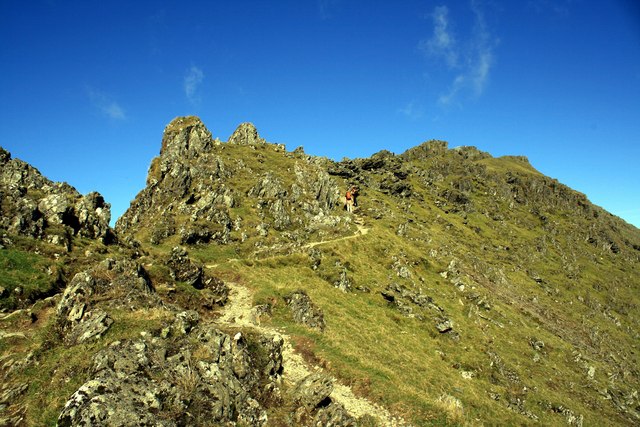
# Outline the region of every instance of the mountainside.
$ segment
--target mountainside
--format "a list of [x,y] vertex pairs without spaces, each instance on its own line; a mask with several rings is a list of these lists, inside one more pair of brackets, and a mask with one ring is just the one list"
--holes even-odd
[[[523,156],[495,158],[473,147],[448,148],[446,141],[429,141],[398,155],[383,150],[366,159],[334,161],[266,142],[251,123],[241,124],[225,143],[215,138],[197,117],[180,117],[166,127],[159,154],[150,165],[146,185],[111,231],[107,204],[96,192],[83,197],[67,186],[48,182],[36,171],[1,151],[2,267],[0,334],[0,425],[140,425],[566,425],[632,425],[640,422],[640,318],[640,230],[590,203],[585,196],[536,171]],[[344,192],[353,185],[359,189],[355,214],[344,210]],[[30,300],[21,296],[27,282],[33,285]],[[41,300],[63,288],[65,293]]]

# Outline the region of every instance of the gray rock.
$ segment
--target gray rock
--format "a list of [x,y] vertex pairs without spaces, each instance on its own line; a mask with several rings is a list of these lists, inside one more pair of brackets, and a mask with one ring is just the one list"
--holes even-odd
[[438,318],[436,322],[436,329],[441,333],[446,333],[452,331],[453,327],[453,323],[450,319],[442,318]]
[[199,314],[193,310],[189,310],[177,314],[176,319],[172,327],[173,330],[179,335],[186,335],[190,333],[193,328],[197,325],[200,319]]
[[314,425],[319,426],[346,427],[355,427],[359,425],[356,419],[353,418],[339,402],[333,402],[325,407],[319,408],[314,418]]
[[286,303],[292,313],[294,320],[295,321],[322,332],[326,326],[323,313],[311,300],[311,299],[303,290],[298,290],[284,297]]
[[72,215],[72,206],[65,194],[52,194],[41,199],[38,205],[38,209],[44,214],[48,222],[52,224],[63,224],[65,219],[65,215]]
[[65,342],[72,345],[86,342],[95,339],[99,339],[110,327],[114,321],[107,313],[99,309],[95,309],[86,313],[81,312],[77,320],[72,321],[72,326],[65,337]]
[[78,235],[93,239],[101,239],[105,244],[115,241],[115,235],[109,226],[110,216],[110,206],[98,193],[94,192],[82,197],[76,189],[65,183],[55,183],[42,176],[38,170],[17,159],[12,159],[6,151],[2,150],[4,160],[0,164],[0,228],[15,233],[46,240],[55,244],[70,246],[72,236]]
[[[146,334],[140,339],[115,342],[94,357],[89,380],[78,389],[67,402],[58,419],[58,426],[90,425],[121,426],[235,425],[264,426],[267,422],[267,413],[262,403],[266,397],[261,390],[277,391],[277,379],[281,370],[282,340],[261,337],[257,342],[249,343],[241,333],[234,338],[202,323],[194,312],[183,312],[176,315],[174,325],[184,333],[163,338]],[[248,349],[266,344],[266,350],[255,354]],[[196,353],[206,357],[195,357]]]
[[252,123],[245,122],[239,125],[238,127],[228,139],[228,143],[243,145],[251,145],[264,144],[265,140],[260,137],[256,128]]
[[348,277],[347,270],[346,268],[342,268],[336,281],[334,281],[333,285],[344,292],[348,292],[352,290],[352,287],[353,283],[350,277]]
[[194,264],[188,257],[188,253],[184,248],[178,247],[174,247],[167,262],[167,266],[169,267],[171,276],[174,280],[185,282],[197,289],[204,289],[204,273],[202,267]]
[[333,390],[333,383],[331,379],[320,373],[313,373],[300,380],[296,385],[293,391],[294,401],[309,411],[322,406],[327,406],[331,402],[330,395]]
[[96,239],[99,238],[109,238],[110,229],[108,225],[111,219],[110,206],[98,192],[92,192],[81,198],[75,205],[74,209],[78,224],[78,234],[84,237]]
[[210,132],[198,118],[193,116],[179,117],[175,119],[165,128],[162,142],[162,146],[160,154],[169,157],[195,158],[207,152],[214,146],[212,137]]
[[[76,345],[90,340],[99,339],[110,327],[114,322],[108,312],[108,308],[125,306],[128,310],[156,306],[160,303],[158,296],[153,293],[153,289],[146,271],[138,264],[127,260],[114,262],[102,263],[91,269],[86,270],[75,275],[65,290],[56,307],[56,320],[64,342],[68,345]],[[108,298],[100,307],[95,304],[96,297],[108,293],[124,295],[118,299]]]

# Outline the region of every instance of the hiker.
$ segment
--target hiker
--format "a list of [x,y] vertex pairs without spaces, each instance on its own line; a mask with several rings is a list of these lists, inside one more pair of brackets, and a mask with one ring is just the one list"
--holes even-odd
[[346,191],[345,197],[347,212],[352,213],[353,213],[353,208],[355,205],[355,199],[357,192],[356,186],[352,186],[351,188]]

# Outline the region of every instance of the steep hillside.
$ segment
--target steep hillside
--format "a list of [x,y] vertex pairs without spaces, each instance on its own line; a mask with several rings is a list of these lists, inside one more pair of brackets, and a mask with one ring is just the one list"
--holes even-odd
[[[454,421],[493,420],[512,423],[605,420],[618,425],[637,421],[638,260],[640,253],[640,234],[638,230],[590,203],[585,196],[539,173],[522,157],[495,158],[470,146],[448,150],[446,142],[430,141],[399,155],[381,151],[370,158],[336,162],[307,156],[299,149],[291,153],[278,145],[265,143],[250,124],[242,125],[226,143],[215,141],[196,118],[182,118],[171,123],[165,132],[161,154],[151,165],[147,186],[118,224],[119,233],[135,236],[149,251],[161,253],[176,244],[196,244],[189,252],[218,276],[238,278],[255,293],[255,302],[271,305],[273,323],[294,330],[311,349],[310,357],[330,366],[330,371],[417,424],[440,417],[444,405]],[[323,334],[294,327],[282,298],[294,290],[303,289],[323,311],[328,326]],[[351,217],[342,210],[341,192],[353,183],[361,189],[357,214]],[[355,222],[363,222],[369,233],[347,240],[341,238],[359,233]]]
[[[593,204],[583,195],[536,171],[524,157],[495,158],[472,147],[448,148],[446,141],[430,141],[397,155],[384,150],[368,158],[335,162],[264,141],[252,124],[242,124],[225,143],[214,138],[198,118],[177,118],[166,127],[159,155],[150,165],[146,186],[116,224],[117,244],[89,251],[89,256],[102,252],[53,300],[1,318],[0,359],[6,384],[0,397],[0,418],[38,426],[56,419],[60,425],[133,425],[141,419],[160,425],[204,425],[211,421],[236,425],[629,425],[640,423],[639,373],[640,231]],[[343,193],[354,184],[360,191],[353,215],[345,211]],[[30,386],[35,370],[41,374],[36,387]],[[26,266],[12,269],[28,277]],[[6,236],[19,236],[14,226]]]
[[42,176],[38,170],[18,159],[12,159],[10,153],[0,147],[0,261],[3,273],[0,277],[0,309],[11,309],[33,304],[36,300],[59,292],[69,278],[82,266],[91,262],[91,252],[107,252],[106,246],[115,242],[115,235],[109,226],[110,216],[110,206],[98,192],[92,192],[83,196],[69,184],[53,182]]

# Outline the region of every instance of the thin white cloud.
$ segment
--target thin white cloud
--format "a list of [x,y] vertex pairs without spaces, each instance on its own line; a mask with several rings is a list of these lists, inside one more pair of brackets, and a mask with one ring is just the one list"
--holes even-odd
[[204,75],[203,71],[198,66],[192,65],[185,75],[184,82],[184,88],[185,94],[187,98],[190,102],[194,103],[199,101],[198,92],[199,87],[204,79]]
[[119,103],[112,99],[112,97],[103,92],[90,87],[86,88],[89,99],[93,106],[101,112],[105,116],[114,120],[126,120],[126,115],[124,110]]
[[122,120],[126,118],[125,115],[124,111],[120,105],[114,101],[113,101],[104,107],[104,111],[107,115],[109,117],[113,119]]
[[450,67],[454,67],[457,63],[458,59],[458,53],[456,49],[456,44],[455,39],[450,29],[449,16],[449,11],[447,6],[437,6],[431,15],[434,25],[432,37],[420,43],[420,48],[425,51],[428,55],[439,56],[444,57]]
[[478,1],[472,0],[470,4],[470,9],[473,15],[473,27],[466,38],[460,38],[453,30],[454,26],[451,21],[448,8],[444,6],[437,6],[430,16],[433,24],[433,33],[429,39],[421,41],[419,46],[429,59],[436,60],[443,60],[447,70],[452,73],[451,81],[447,88],[437,99],[440,104],[446,106],[459,102],[462,97],[478,97],[482,95],[489,80],[491,71],[495,61],[494,51],[498,41],[491,33],[486,22],[483,9]]
[[401,108],[397,110],[399,113],[412,120],[418,120],[424,116],[424,109],[414,101],[411,101]]

